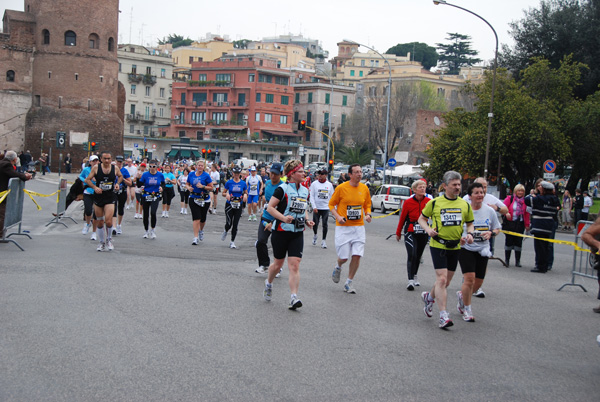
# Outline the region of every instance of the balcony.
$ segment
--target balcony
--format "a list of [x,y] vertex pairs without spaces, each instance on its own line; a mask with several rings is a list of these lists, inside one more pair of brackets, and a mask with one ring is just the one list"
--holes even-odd
[[155,75],[145,74],[142,79],[143,83],[146,85],[155,85],[157,81],[157,77]]
[[131,83],[138,83],[142,81],[143,77],[143,75],[142,74],[130,73],[128,75],[128,81]]
[[221,87],[233,87],[234,83],[231,81],[209,81],[211,80],[203,81],[197,81],[191,80],[187,82],[189,86],[194,87],[208,87],[212,86]]

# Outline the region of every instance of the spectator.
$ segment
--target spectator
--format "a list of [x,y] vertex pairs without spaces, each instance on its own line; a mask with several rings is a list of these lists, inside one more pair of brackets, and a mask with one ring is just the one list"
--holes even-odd
[[572,223],[571,212],[573,204],[573,200],[568,190],[565,190],[563,197],[562,208],[562,214],[563,230],[572,230],[571,223]]
[[589,216],[589,210],[592,205],[593,205],[593,201],[589,194],[587,190],[583,192],[583,194],[584,202],[582,212],[581,211],[582,220],[588,220]]
[[[0,193],[7,190],[10,179],[14,177],[17,177],[24,181],[31,179],[31,174],[27,173],[21,173],[16,170],[16,162],[18,158],[16,152],[12,151],[6,151],[4,157],[0,162]],[[4,222],[7,203],[5,199],[0,205],[0,238],[4,238]]]
[[65,169],[65,173],[71,173],[72,164],[72,160],[70,154],[71,153],[67,153],[65,159],[64,158]]
[[574,221],[576,225],[581,219],[582,221],[582,210],[584,206],[584,198],[581,193],[581,189],[577,188],[575,192],[575,194],[576,194],[574,199],[573,206],[575,213],[575,217]]

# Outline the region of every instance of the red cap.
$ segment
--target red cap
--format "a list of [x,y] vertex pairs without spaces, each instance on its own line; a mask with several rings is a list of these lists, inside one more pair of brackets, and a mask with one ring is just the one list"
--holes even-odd
[[146,167],[146,164],[145,163],[141,163],[140,166]]

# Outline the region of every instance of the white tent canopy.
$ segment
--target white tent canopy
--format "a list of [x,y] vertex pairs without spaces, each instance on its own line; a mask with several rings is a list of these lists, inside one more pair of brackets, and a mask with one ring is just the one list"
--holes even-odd
[[389,175],[397,177],[422,177],[423,169],[418,165],[412,165],[405,164],[396,166],[392,169],[386,169],[386,175]]

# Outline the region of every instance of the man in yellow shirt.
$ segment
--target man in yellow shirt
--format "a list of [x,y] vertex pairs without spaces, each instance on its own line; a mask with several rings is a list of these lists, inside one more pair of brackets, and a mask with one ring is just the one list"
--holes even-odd
[[335,284],[339,282],[343,264],[350,258],[348,278],[344,286],[344,291],[351,294],[357,293],[352,284],[355,275],[359,267],[360,259],[364,254],[364,247],[366,239],[364,221],[371,223],[371,202],[369,188],[361,182],[362,176],[362,167],[358,164],[352,164],[348,169],[349,181],[339,184],[329,202],[329,207],[336,220],[335,245],[338,258],[337,263],[332,275],[332,279]]

